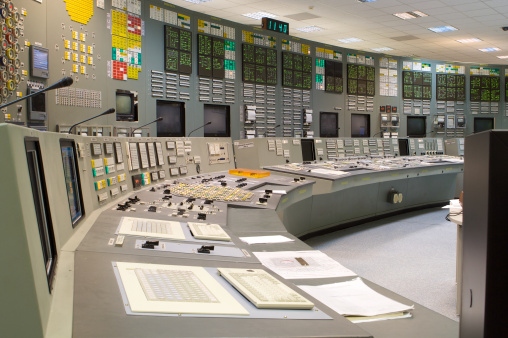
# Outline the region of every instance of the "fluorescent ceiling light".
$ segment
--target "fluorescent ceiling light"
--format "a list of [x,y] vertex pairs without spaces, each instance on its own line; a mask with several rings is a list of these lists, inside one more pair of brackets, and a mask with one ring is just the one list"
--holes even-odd
[[491,47],[489,48],[485,48],[479,49],[480,51],[485,52],[500,51],[501,49],[495,47]]
[[[183,0],[185,1],[196,4],[200,4],[202,3],[212,1],[210,0]],[[165,2],[167,2],[166,0]]]
[[464,43],[469,43],[480,42],[483,40],[476,38],[470,38],[468,39],[464,39],[456,40],[457,42]]
[[452,26],[442,26],[438,27],[434,27],[428,28],[430,30],[434,32],[439,33],[445,32],[458,30],[458,29]]
[[308,27],[296,28],[296,30],[304,32],[314,32],[323,30],[324,29],[316,26],[306,26]]
[[373,2],[377,0],[356,0],[359,2],[363,3],[368,2]]
[[339,39],[337,40],[343,43],[348,43],[361,42],[364,40],[356,38],[352,37],[353,38]]
[[242,15],[250,18],[259,20],[263,18],[264,17],[272,18],[276,18],[277,16],[277,15],[265,12],[254,12],[256,13],[252,13],[242,14]]
[[386,47],[382,47],[378,48],[372,48],[373,52],[374,51],[380,52],[393,50],[392,48]]
[[395,16],[405,20],[413,19],[415,18],[428,16],[428,15],[420,11],[414,11],[410,12],[398,13],[392,14]]
[[506,56],[497,56],[497,58],[504,59],[508,59],[508,55],[504,55]]

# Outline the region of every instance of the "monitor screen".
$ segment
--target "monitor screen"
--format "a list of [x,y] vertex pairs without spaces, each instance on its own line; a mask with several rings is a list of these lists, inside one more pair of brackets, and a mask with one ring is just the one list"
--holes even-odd
[[156,100],[156,112],[157,118],[162,117],[164,120],[157,122],[157,137],[178,137],[185,136],[185,105],[183,102],[179,102],[160,100]]
[[481,117],[475,117],[474,120],[474,133],[478,133],[484,131],[494,129],[494,118],[490,118],[486,117],[485,118]]
[[399,152],[399,156],[408,156],[409,154],[409,140],[407,139],[398,139]]
[[134,94],[129,92],[117,91],[116,94],[116,111],[117,121],[134,121]]
[[49,50],[41,47],[35,46],[31,46],[31,75],[35,77],[45,78],[49,78]]
[[302,139],[301,142],[302,156],[303,162],[306,162],[315,161],[315,154],[314,139]]
[[419,138],[426,137],[426,117],[411,116],[407,116],[407,133],[408,137],[417,137]]
[[74,141],[61,139],[60,144],[63,166],[64,178],[66,187],[70,213],[73,227],[78,223],[84,214],[83,207],[81,189],[78,170],[77,167],[77,158],[74,143]]
[[225,105],[218,105],[204,104],[204,123],[212,122],[208,125],[205,125],[204,130],[204,137],[230,137],[230,107]]
[[370,115],[364,114],[352,114],[351,117],[351,137],[370,137]]
[[321,112],[320,115],[320,137],[338,137],[338,113],[330,112]]
[[[29,119],[33,121],[39,120],[42,121],[46,120],[47,115],[46,112],[46,93],[42,93],[29,98],[28,99],[27,106],[29,111],[28,114]],[[32,88],[27,88],[28,94],[31,94],[39,90]]]

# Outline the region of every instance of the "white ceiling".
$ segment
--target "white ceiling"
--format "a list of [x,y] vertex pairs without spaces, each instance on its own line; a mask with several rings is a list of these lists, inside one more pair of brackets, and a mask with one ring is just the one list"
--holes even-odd
[[[456,61],[486,64],[508,64],[508,59],[500,60],[497,56],[508,55],[508,31],[504,31],[500,28],[508,25],[508,0],[379,0],[367,3],[361,3],[356,0],[212,0],[198,5],[182,0],[163,0],[179,6],[220,18],[243,24],[260,27],[260,20],[249,19],[241,14],[263,11],[277,15],[277,19],[289,23],[290,35],[331,45],[374,53],[371,48],[388,47],[393,51],[383,52],[389,55],[406,56],[444,61]],[[393,14],[409,11],[421,11],[429,16],[406,20],[398,19]],[[438,33],[431,32],[428,28],[449,25],[456,27],[457,31]],[[302,13],[309,13],[319,18],[298,21],[287,17]],[[307,26],[318,26],[324,29],[318,32],[304,33],[295,29]],[[345,44],[336,40],[354,36],[365,41]],[[465,44],[456,41],[457,39],[476,38],[484,41]],[[495,52],[480,52],[478,48],[496,47],[502,50]],[[412,36],[412,40],[398,41],[393,39],[405,36]]]

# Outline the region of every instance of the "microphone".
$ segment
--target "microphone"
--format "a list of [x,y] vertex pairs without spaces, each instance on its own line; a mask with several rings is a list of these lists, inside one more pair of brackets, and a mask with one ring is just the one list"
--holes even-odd
[[68,134],[71,134],[72,129],[78,125],[80,124],[96,118],[101,116],[110,114],[115,112],[116,110],[113,108],[111,108],[106,111],[98,115],[94,116],[90,118],[79,122],[71,126],[68,132]]
[[281,126],[280,124],[277,125],[272,128],[273,129],[275,129]]
[[159,122],[163,120],[163,117],[158,117],[158,118],[150,122],[135,129],[131,132],[131,137],[133,136],[135,131],[144,127],[153,123]]
[[201,126],[193,130],[189,133],[187,137],[191,137],[190,136],[193,132],[202,128],[206,126],[207,125],[209,125],[213,122],[209,121],[208,122]]
[[29,98],[47,91],[60,88],[65,87],[72,85],[73,81],[74,80],[70,77],[66,77],[51,85],[36,92],[30,94],[24,97],[22,97],[11,102],[0,105],[0,109],[4,108],[18,102]]

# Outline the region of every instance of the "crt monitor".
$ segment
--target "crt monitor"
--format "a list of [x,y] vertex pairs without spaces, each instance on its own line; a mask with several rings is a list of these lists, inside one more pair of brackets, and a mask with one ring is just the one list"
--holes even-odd
[[156,112],[157,118],[162,117],[164,120],[157,122],[157,137],[180,137],[185,136],[185,105],[183,102],[179,102],[162,100],[156,100]]
[[421,138],[426,137],[426,117],[418,116],[408,116],[407,119],[407,133],[408,137],[410,137]]
[[352,114],[351,117],[351,137],[370,137],[370,115],[364,114]]
[[301,143],[302,155],[303,162],[306,162],[315,161],[315,154],[314,139],[301,139]]
[[474,133],[478,133],[484,131],[494,129],[494,118],[486,117],[475,117],[474,120]]
[[66,139],[60,139],[60,145],[63,167],[64,178],[67,192],[68,203],[72,224],[73,227],[77,225],[84,215],[84,211],[78,167],[77,162],[77,156],[74,141]]
[[137,98],[134,92],[123,90],[116,90],[116,121],[137,121]]
[[210,124],[204,126],[204,137],[230,137],[230,106],[224,105],[220,105],[204,104],[204,124],[211,122]]
[[398,139],[399,152],[399,156],[407,156],[410,154],[409,151],[409,140],[407,139]]
[[49,78],[49,51],[48,49],[32,45],[30,51],[31,71],[31,75],[34,77],[45,78]]
[[330,112],[321,112],[320,115],[320,137],[329,138],[333,137],[334,138],[338,137],[338,113]]

